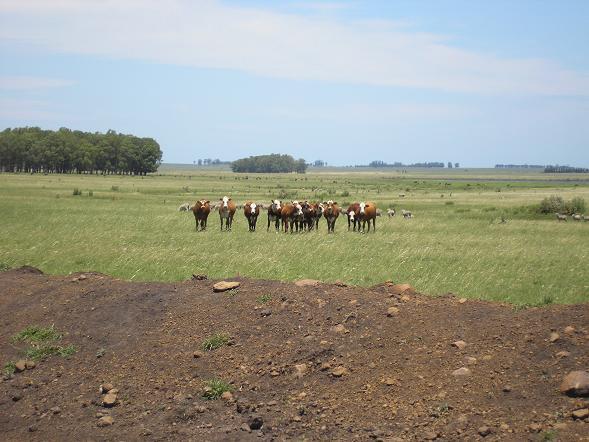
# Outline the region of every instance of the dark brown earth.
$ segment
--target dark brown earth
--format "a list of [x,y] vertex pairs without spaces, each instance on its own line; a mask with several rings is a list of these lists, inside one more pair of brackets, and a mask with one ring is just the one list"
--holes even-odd
[[[179,283],[131,283],[92,273],[53,277],[25,268],[0,273],[0,353],[3,363],[19,359],[23,347],[11,343],[11,336],[30,325],[51,326],[64,333],[63,344],[74,344],[79,351],[68,359],[54,356],[0,383],[0,432],[2,440],[352,440],[557,440],[568,441],[589,440],[589,421],[573,417],[572,412],[587,407],[588,398],[571,398],[559,393],[559,385],[567,372],[589,368],[589,304],[516,310],[508,305],[448,297],[427,297],[388,283],[367,289],[326,284],[299,287],[291,283],[242,279],[238,290],[214,294],[211,280],[196,280]],[[232,398],[209,400],[202,397],[203,382],[215,377],[232,383]],[[232,338],[230,345],[195,356],[204,339],[217,332],[227,332]],[[99,386],[108,382],[119,390],[114,408],[103,408]],[[112,416],[113,425],[98,427],[100,414]],[[456,377],[452,373],[463,366],[471,370],[471,376]],[[463,350],[450,345],[460,339],[467,343]],[[259,302],[262,294],[273,297],[266,305]],[[560,338],[550,343],[551,331],[556,331]],[[392,305],[399,310],[386,315]]]

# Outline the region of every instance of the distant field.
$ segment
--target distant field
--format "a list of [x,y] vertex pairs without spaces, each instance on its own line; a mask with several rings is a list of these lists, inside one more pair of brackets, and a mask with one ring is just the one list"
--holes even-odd
[[[388,279],[411,283],[420,291],[434,295],[451,292],[463,296],[525,304],[589,302],[589,222],[558,223],[553,216],[536,215],[528,207],[555,193],[566,199],[582,196],[589,205],[589,182],[586,175],[548,175],[538,172],[491,169],[411,170],[406,173],[390,170],[329,169],[304,175],[236,175],[228,171],[188,166],[163,166],[158,175],[145,177],[64,175],[26,175],[0,174],[0,262],[10,266],[29,264],[51,273],[93,270],[132,280],[183,280],[198,272],[216,278],[240,275],[261,278],[292,280],[305,277],[329,281],[341,280],[352,284],[371,285]],[[267,204],[272,198],[321,200],[332,199],[342,204],[357,200],[375,201],[381,208],[411,209],[416,217],[412,220],[377,218],[377,234],[363,235],[348,232],[345,218],[339,217],[335,235],[327,235],[324,220],[318,232],[291,235],[267,233],[265,213],[259,219],[257,232],[249,234],[243,213],[237,214],[233,232],[220,232],[217,213],[210,214],[208,231],[195,233],[193,215],[176,211],[180,204],[202,198],[217,200],[226,193],[239,203],[249,200]],[[73,196],[74,187],[82,191],[82,196]],[[502,215],[508,222],[500,223]]]

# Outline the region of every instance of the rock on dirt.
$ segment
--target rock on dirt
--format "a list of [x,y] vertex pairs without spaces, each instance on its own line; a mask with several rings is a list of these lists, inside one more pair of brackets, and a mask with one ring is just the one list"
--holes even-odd
[[573,419],[578,420],[587,420],[589,417],[589,408],[582,408],[584,409],[573,410],[572,415]]
[[114,419],[110,416],[107,415],[102,417],[98,420],[97,425],[99,427],[105,427],[110,426],[114,424]]
[[116,404],[117,400],[117,398],[116,394],[111,393],[107,393],[103,398],[102,400],[102,404],[103,406],[108,408],[112,407]]
[[471,376],[472,373],[470,369],[466,367],[462,367],[458,369],[457,369],[452,372],[452,375],[456,377],[462,377]]
[[467,345],[465,341],[461,340],[459,340],[452,343],[452,346],[458,348],[459,350],[463,350]]
[[26,361],[24,360],[18,360],[15,364],[15,371],[17,372],[21,372],[25,370],[26,368]]
[[387,316],[390,317],[397,315],[399,313],[399,309],[396,307],[392,306],[387,309]]
[[102,394],[105,394],[114,389],[114,387],[112,383],[103,383],[105,384],[101,384],[99,388],[99,392]]
[[347,374],[348,374],[348,370],[343,366],[339,366],[337,367],[331,371],[332,376],[335,377],[341,377]]
[[553,332],[555,331],[551,332],[549,339],[550,342],[553,343],[559,340],[560,338],[560,334],[557,332]]
[[577,371],[573,371],[566,375],[561,384],[560,389],[561,393],[565,394],[569,396],[589,396],[589,373],[586,371],[579,370]]
[[234,281],[222,281],[215,283],[213,286],[213,291],[216,292],[222,292],[238,288],[240,286],[240,282]]

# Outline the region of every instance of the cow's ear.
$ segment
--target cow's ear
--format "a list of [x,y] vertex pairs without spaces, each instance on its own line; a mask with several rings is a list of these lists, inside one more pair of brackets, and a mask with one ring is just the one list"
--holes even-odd
[[334,201],[333,204],[338,204],[338,203]]
[[232,199],[233,198],[229,198],[228,201],[231,201]]
[[223,201],[223,198],[219,198],[219,201]]
[[368,204],[366,204],[365,207],[366,208],[370,207],[370,205]]
[[206,204],[210,204],[210,200],[208,200],[207,199]]

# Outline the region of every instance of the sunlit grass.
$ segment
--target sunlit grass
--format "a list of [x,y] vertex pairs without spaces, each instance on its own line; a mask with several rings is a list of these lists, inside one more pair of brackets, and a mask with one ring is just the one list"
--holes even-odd
[[[92,270],[131,280],[186,280],[193,274],[206,274],[213,279],[239,275],[260,278],[287,280],[311,278],[329,282],[340,280],[350,284],[371,285],[390,279],[411,284],[420,291],[434,295],[451,292],[463,296],[536,305],[549,297],[557,304],[589,301],[589,271],[586,265],[589,241],[589,223],[559,223],[551,216],[540,216],[518,208],[537,203],[546,195],[559,194],[568,199],[579,195],[589,202],[589,186],[515,183],[508,187],[505,183],[425,181],[377,175],[322,175],[236,176],[225,172],[191,176],[121,177],[62,175],[18,175],[0,174],[0,262],[11,267],[28,264],[56,274]],[[299,199],[334,199],[342,204],[355,200],[373,200],[384,209],[390,206],[412,210],[416,218],[409,220],[381,217],[377,219],[377,232],[365,235],[347,231],[345,217],[339,218],[334,235],[327,235],[325,221],[321,222],[319,232],[292,235],[267,231],[265,214],[260,215],[256,233],[249,233],[243,213],[237,212],[233,232],[220,232],[218,214],[211,212],[207,232],[196,232],[192,213],[177,212],[179,204],[205,198],[215,201],[227,193],[240,203],[250,199],[267,204],[281,189]],[[73,188],[79,188],[83,195],[73,196]]]

